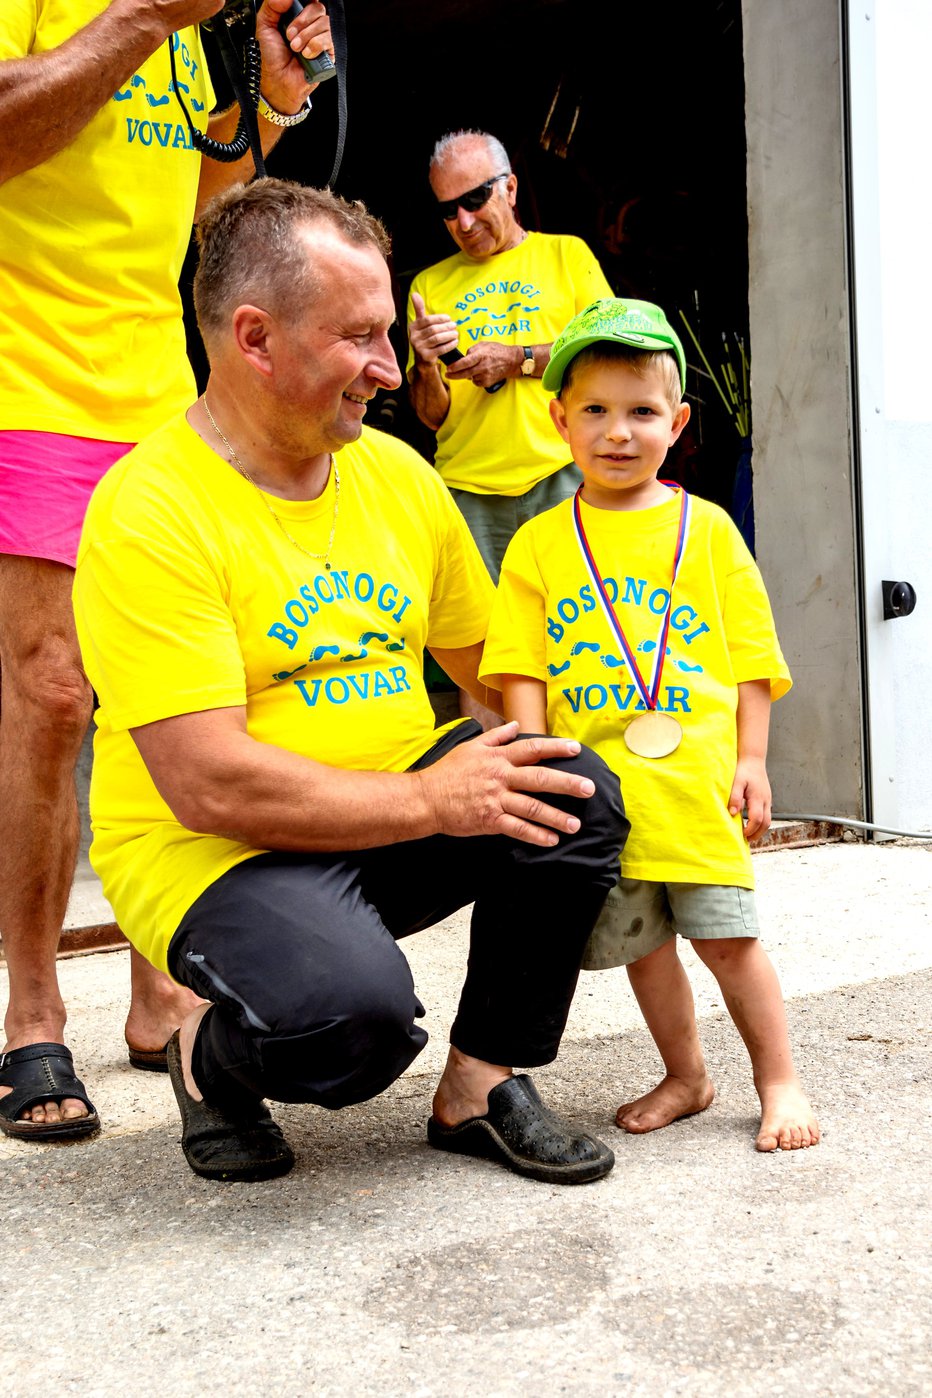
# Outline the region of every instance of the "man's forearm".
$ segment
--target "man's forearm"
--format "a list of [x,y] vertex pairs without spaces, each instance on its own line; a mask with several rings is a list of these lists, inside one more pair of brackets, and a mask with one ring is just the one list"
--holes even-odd
[[411,402],[416,414],[422,423],[434,431],[438,430],[445,420],[450,407],[450,393],[445,383],[439,364],[423,364],[416,360],[409,377]]
[[[250,150],[240,161],[224,163],[208,158],[202,159],[196,203],[195,221],[211,198],[239,182],[248,182],[255,173],[253,156]],[[209,121],[207,134],[214,140],[224,143],[230,142],[235,135],[240,115],[239,107],[235,106],[225,112],[212,116]],[[275,146],[283,133],[284,129],[257,116],[262,153],[267,154]]]
[[225,709],[180,715],[131,730],[141,756],[161,796],[179,822],[193,832],[223,836],[262,849],[323,852],[359,850],[441,833],[456,836],[505,834],[532,844],[553,845],[561,833],[577,831],[580,819],[549,803],[548,793],[588,797],[595,790],[591,780],[542,763],[576,756],[579,743],[541,737],[516,740],[516,725],[506,725],[459,744],[439,760],[416,772],[357,771],[328,766],[250,737],[245,730],[245,710]]
[[103,13],[53,51],[0,62],[0,184],[43,163],[70,144],[113,95],[175,30],[165,24],[180,6],[170,9],[133,0],[115,0]]
[[419,774],[340,770],[304,760],[282,750],[273,753],[264,744],[260,762],[239,766],[234,784],[217,783],[200,791],[198,804],[199,818],[182,822],[202,833],[222,835],[261,848],[324,852],[365,849],[435,834],[437,830]]
[[202,834],[223,836],[259,848],[305,851],[362,849],[437,832],[421,782],[416,774],[350,770],[331,767],[270,744],[259,743],[225,718],[219,725],[210,714],[191,714],[134,730],[133,737],[163,799],[183,826]]

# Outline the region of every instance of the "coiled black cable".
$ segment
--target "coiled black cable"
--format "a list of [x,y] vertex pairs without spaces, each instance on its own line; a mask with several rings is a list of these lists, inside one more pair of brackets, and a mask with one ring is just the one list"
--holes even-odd
[[[221,22],[214,30],[225,66],[239,104],[239,120],[236,132],[231,142],[221,143],[201,132],[195,127],[181,93],[177,80],[173,43],[169,38],[170,64],[173,90],[187,122],[193,146],[204,155],[221,163],[232,163],[244,157],[251,148],[257,176],[261,178],[266,174],[263,160],[256,116],[261,84],[261,54],[258,42],[254,36],[248,36],[243,43],[243,67],[237,72],[239,66],[235,50],[225,25]],[[242,85],[245,78],[245,91]]]

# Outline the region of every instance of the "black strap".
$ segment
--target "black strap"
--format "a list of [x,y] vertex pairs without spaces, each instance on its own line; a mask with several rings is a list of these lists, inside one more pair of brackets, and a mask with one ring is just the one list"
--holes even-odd
[[[243,59],[241,63],[221,12],[209,26],[216,40],[226,72],[239,108],[240,116],[236,134],[230,143],[221,143],[197,131],[180,92],[175,69],[173,35],[168,40],[173,90],[185,116],[193,145],[204,154],[223,163],[231,163],[242,158],[251,149],[257,177],[266,175],[258,126],[257,109],[260,92],[261,60],[258,43],[253,36],[245,41]],[[333,166],[327,183],[331,189],[335,184],[341,167],[345,144],[347,121],[346,75],[347,45],[345,13],[342,0],[328,0],[336,73],[338,112],[338,129]]]
[[214,30],[225,68],[240,110],[240,129],[245,126],[257,176],[262,179],[266,174],[258,123],[257,110],[260,93],[261,57],[258,42],[253,36],[245,40],[243,60],[241,64],[226,23],[218,23]]
[[168,41],[173,90],[187,122],[192,143],[201,153],[222,163],[234,163],[251,150],[257,176],[264,177],[265,170],[256,112],[259,98],[261,75],[261,56],[257,40],[252,36],[245,41],[242,59],[238,55],[222,16],[212,28],[239,110],[239,122],[232,142],[221,143],[201,132],[195,127],[181,93],[177,79],[174,54],[174,35]]
[[338,108],[338,126],[336,147],[333,165],[327,184],[331,189],[335,185],[341,166],[345,143],[347,120],[346,74],[347,46],[346,23],[343,0],[327,0],[334,50],[334,60],[337,71],[336,76]]

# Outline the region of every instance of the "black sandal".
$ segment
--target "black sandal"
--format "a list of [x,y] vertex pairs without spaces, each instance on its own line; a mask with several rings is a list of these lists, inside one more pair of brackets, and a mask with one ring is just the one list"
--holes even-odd
[[128,1056],[131,1066],[140,1070],[164,1073],[168,1073],[167,1056],[167,1044],[160,1049],[144,1050],[128,1045]]
[[255,1106],[240,1114],[229,1115],[191,1097],[184,1084],[178,1030],[167,1044],[168,1072],[182,1118],[182,1150],[191,1169],[204,1178],[231,1182],[264,1180],[277,1177],[289,1172],[295,1162],[294,1154],[261,1099],[255,1099]]
[[494,1159],[519,1174],[549,1183],[569,1184],[584,1183],[601,1178],[613,1168],[614,1153],[598,1138],[580,1130],[544,1106],[529,1075],[521,1074],[505,1080],[489,1091],[487,1115],[469,1119],[453,1127],[444,1127],[433,1116],[428,1120],[427,1133],[429,1143],[437,1149]]
[[[57,1141],[83,1138],[100,1130],[100,1119],[81,1081],[75,1076],[73,1056],[65,1045],[54,1043],[38,1043],[0,1055],[0,1086],[13,1088],[11,1092],[0,1098],[0,1130],[10,1137],[38,1141]],[[23,1111],[48,1101],[60,1102],[70,1098],[80,1100],[87,1106],[88,1114],[83,1117],[64,1119],[58,1122],[37,1123],[18,1119]]]

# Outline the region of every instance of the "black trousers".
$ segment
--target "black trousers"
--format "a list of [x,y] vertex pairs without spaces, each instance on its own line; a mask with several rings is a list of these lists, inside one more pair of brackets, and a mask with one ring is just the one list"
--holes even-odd
[[[580,817],[581,829],[544,849],[504,837],[434,837],[345,854],[269,853],[258,855],[222,875],[189,909],[169,945],[169,965],[174,978],[214,1004],[201,1023],[194,1050],[193,1075],[206,1100],[220,1109],[236,1109],[246,1095],[339,1108],[375,1096],[400,1076],[427,1042],[411,972],[397,942],[473,902],[468,966],[450,1042],[465,1054],[506,1066],[538,1066],[556,1058],[588,936],[618,872],[618,857],[628,831],[617,778],[594,753],[584,748],[577,758],[548,764],[592,779],[597,789],[590,799],[548,796],[546,800]],[[416,766],[424,767],[481,730],[469,719],[441,740]]]

